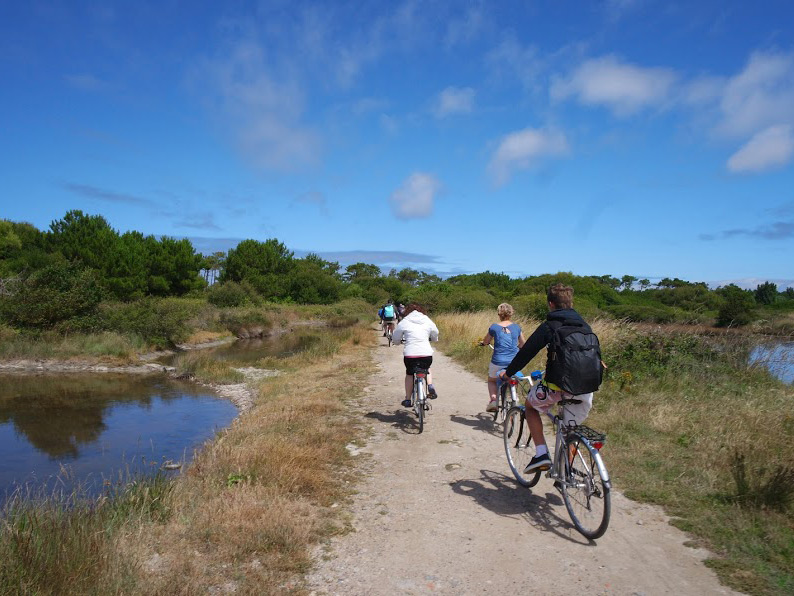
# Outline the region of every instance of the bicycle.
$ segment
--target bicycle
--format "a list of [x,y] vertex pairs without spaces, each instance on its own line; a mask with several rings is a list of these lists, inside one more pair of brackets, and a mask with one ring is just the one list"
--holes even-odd
[[[607,436],[585,425],[565,426],[564,421],[566,406],[581,402],[576,399],[564,399],[558,402],[558,414],[547,413],[553,424],[555,436],[555,448],[550,469],[546,472],[546,476],[553,479],[555,488],[561,492],[566,508],[577,531],[589,539],[595,539],[603,536],[609,523],[611,508],[611,481],[600,453]],[[525,415],[525,406],[519,405],[509,409],[504,425],[503,436],[505,449],[509,466],[519,484],[526,487],[532,487],[540,480],[541,470],[524,475],[524,468],[536,453]]]
[[417,368],[413,375],[413,388],[411,396],[411,406],[418,419],[418,432],[420,435],[423,431],[425,412],[429,410],[430,406],[427,402],[428,391],[427,376],[429,372],[427,369]]

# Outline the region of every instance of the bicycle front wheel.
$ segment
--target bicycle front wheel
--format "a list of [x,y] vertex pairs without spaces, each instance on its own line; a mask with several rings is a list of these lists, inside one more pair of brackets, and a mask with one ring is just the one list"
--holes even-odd
[[528,425],[525,418],[523,406],[517,406],[509,409],[505,418],[503,432],[504,445],[508,463],[511,470],[518,483],[525,487],[533,487],[539,480],[541,472],[537,471],[525,474],[524,469],[535,454],[535,450]]
[[580,437],[573,435],[566,443],[567,462],[565,462],[565,477],[562,486],[563,499],[574,526],[581,534],[590,539],[600,538],[605,532],[609,522],[611,507],[609,483],[602,478],[596,458],[600,459],[598,452],[593,448],[588,446]]

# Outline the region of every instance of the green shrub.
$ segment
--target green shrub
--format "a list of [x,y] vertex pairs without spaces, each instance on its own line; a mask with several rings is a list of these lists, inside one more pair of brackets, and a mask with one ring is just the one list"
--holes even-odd
[[59,323],[75,317],[91,316],[104,296],[96,271],[68,264],[58,264],[45,267],[34,272],[25,278],[21,278],[10,284],[9,293],[0,297],[0,313],[3,319],[14,326],[39,329],[50,329]]
[[273,322],[262,309],[251,308],[237,308],[223,312],[220,316],[220,324],[226,329],[238,337],[245,337],[261,335],[263,331],[272,328]]
[[615,318],[635,322],[671,323],[676,319],[675,312],[672,308],[662,306],[657,306],[629,304],[623,305],[612,305],[605,308],[606,311]]
[[200,302],[174,298],[148,298],[130,303],[106,303],[100,306],[102,324],[105,329],[123,333],[133,333],[141,336],[147,342],[159,348],[164,348],[185,341],[191,332],[188,320],[196,314],[200,307]]
[[210,287],[207,292],[207,301],[217,307],[224,308],[238,307],[248,305],[257,305],[261,303],[261,299],[251,284],[246,279],[240,282],[230,281],[223,283],[217,283]]

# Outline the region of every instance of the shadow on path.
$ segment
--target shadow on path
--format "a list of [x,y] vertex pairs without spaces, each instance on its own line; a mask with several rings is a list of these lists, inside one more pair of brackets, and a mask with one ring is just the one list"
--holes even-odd
[[501,516],[525,518],[535,529],[545,532],[551,532],[564,539],[578,544],[595,545],[594,541],[588,540],[576,532],[572,533],[573,526],[568,519],[559,516],[555,507],[563,506],[562,498],[556,491],[540,493],[543,488],[536,485],[532,490],[520,486],[512,478],[500,473],[481,469],[481,477],[477,479],[465,479],[449,483],[454,493],[472,498],[476,503]]
[[484,412],[467,416],[451,415],[450,420],[454,423],[461,424],[494,436],[502,437],[502,426],[494,421],[492,414]]
[[418,420],[416,416],[412,411],[406,409],[404,410],[397,410],[392,413],[387,413],[375,411],[369,412],[364,415],[365,418],[373,419],[385,423],[389,424],[394,428],[398,429],[408,434],[418,434]]

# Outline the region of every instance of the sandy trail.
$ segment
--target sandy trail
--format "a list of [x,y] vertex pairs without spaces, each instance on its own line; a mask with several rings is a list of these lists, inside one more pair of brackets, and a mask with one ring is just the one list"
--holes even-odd
[[[688,536],[668,524],[661,509],[632,502],[613,490],[611,523],[605,537],[590,543],[573,528],[561,497],[545,477],[532,489],[522,488],[514,481],[505,459],[499,427],[483,412],[487,399],[484,379],[469,373],[437,351],[432,368],[439,395],[426,419],[425,431],[419,436],[413,415],[401,406],[404,372],[401,346],[387,348],[383,338],[375,356],[377,366],[360,406],[362,415],[371,420],[373,432],[360,458],[367,475],[352,503],[353,532],[334,539],[316,552],[316,567],[307,580],[314,594],[370,595],[375,594],[512,594],[531,592],[547,594],[732,594],[701,561],[709,553],[683,546]],[[610,451],[603,452],[608,466]]]

